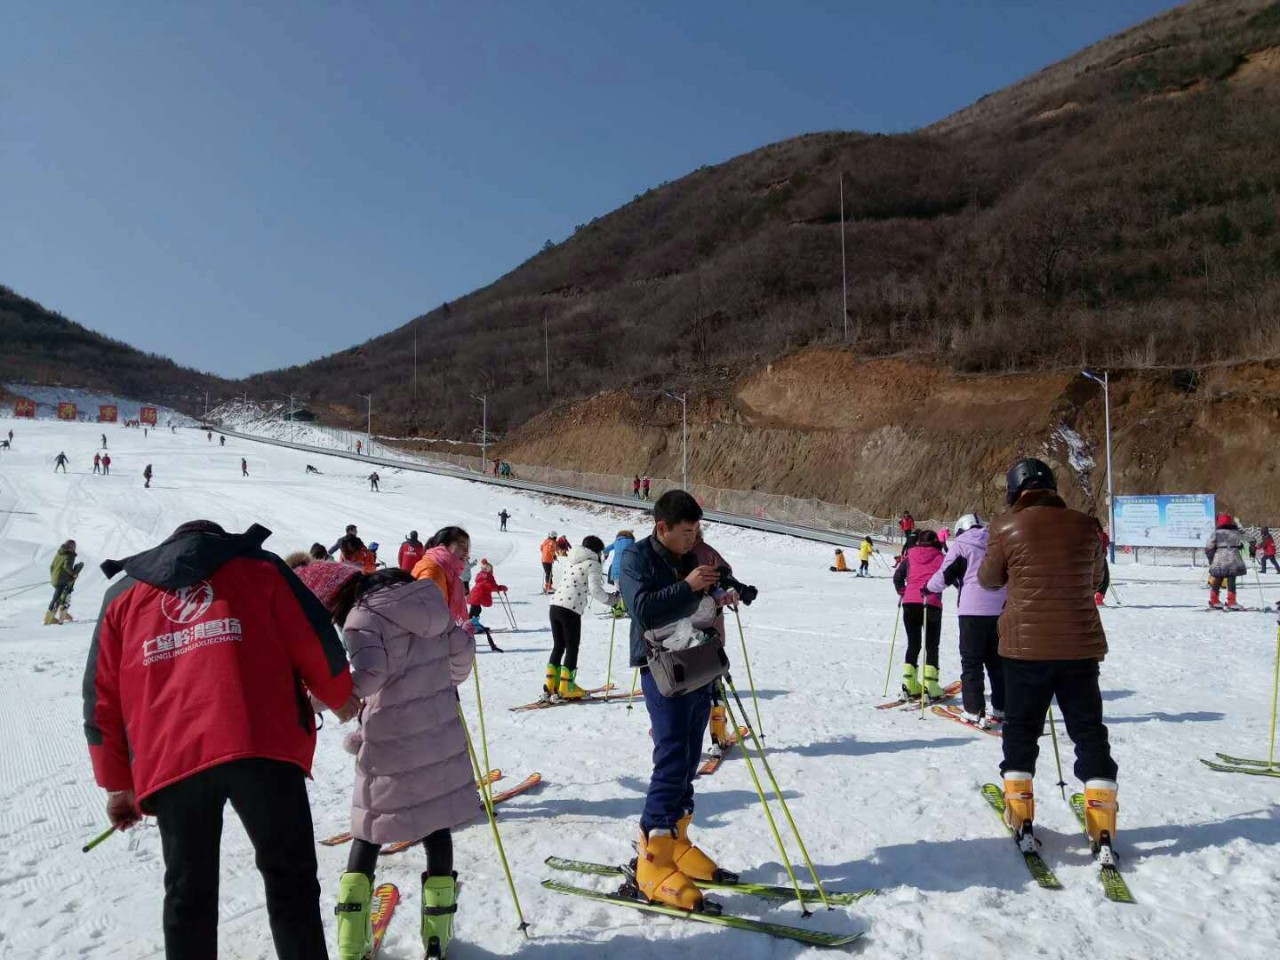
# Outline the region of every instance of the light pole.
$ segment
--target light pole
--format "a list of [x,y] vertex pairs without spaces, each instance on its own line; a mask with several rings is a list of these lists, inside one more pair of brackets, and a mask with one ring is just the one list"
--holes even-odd
[[682,486],[688,492],[688,469],[687,446],[687,392],[679,395],[667,391],[665,395],[680,402],[682,406]]
[[1105,371],[1100,378],[1090,370],[1084,369],[1082,375],[1102,385],[1104,393],[1104,408],[1106,443],[1108,520],[1109,548],[1109,561],[1115,564],[1115,515],[1112,464],[1112,439],[1110,421],[1109,386],[1109,371]]
[[482,452],[481,469],[480,471],[483,476],[486,471],[487,457],[487,395],[471,395],[473,399],[479,400],[482,404]]
[[372,396],[371,395],[358,395],[367,401],[367,421],[365,447],[365,451],[366,455],[371,455],[371,410]]
[[842,267],[842,315],[844,340],[848,342],[847,288],[847,263],[845,239],[845,227],[843,193],[843,173],[840,177],[840,213],[841,235]]

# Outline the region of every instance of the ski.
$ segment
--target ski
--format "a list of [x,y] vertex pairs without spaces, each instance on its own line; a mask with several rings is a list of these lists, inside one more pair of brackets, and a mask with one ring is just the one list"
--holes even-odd
[[935,715],[949,719],[971,730],[998,738],[1002,736],[1000,730],[993,727],[989,728],[978,727],[966,720],[958,709],[953,706],[934,705],[931,710]]
[[400,897],[398,889],[394,884],[385,883],[378,886],[374,892],[370,906],[373,941],[369,956],[370,960],[377,955]]
[[[797,898],[795,889],[789,886],[742,882],[731,884],[708,881],[694,881],[700,889],[728,893],[741,893],[766,899],[793,901]],[[551,856],[544,861],[545,865],[553,869],[599,876],[628,878],[625,868],[604,864],[567,859]],[[853,892],[839,892],[826,890],[827,900],[834,905],[850,905],[866,897],[876,894],[878,890],[872,888]],[[821,903],[821,897],[816,889],[802,887],[801,892],[807,903]]]
[[[336,846],[344,844],[348,842],[353,838],[351,832],[342,832],[318,841],[321,845],[328,846]],[[484,783],[489,784],[495,783],[503,778],[502,770],[494,769],[487,773]],[[482,784],[477,782],[476,787],[481,790]],[[382,852],[388,852],[387,848],[384,848]]]
[[1276,764],[1266,760],[1250,759],[1235,757],[1220,753],[1216,753],[1215,756],[1225,763],[1255,767],[1265,768],[1274,770],[1280,768],[1280,764]]
[[[1043,889],[1061,889],[1062,885],[1047,863],[1035,852],[1024,852],[1019,850],[1032,877]],[[1013,829],[1005,822],[1004,815],[1005,807],[1003,791],[996,784],[984,784],[981,790],[983,797],[996,813],[1001,823],[1011,836],[1015,836]]]
[[621,894],[610,894],[564,884],[549,879],[541,882],[544,888],[554,892],[667,916],[769,935],[777,938],[790,940],[817,947],[841,947],[856,942],[862,937],[861,933],[843,935],[826,933],[739,916],[704,912],[693,912]]
[[713,774],[717,771],[727,755],[732,751],[733,747],[741,742],[750,733],[747,727],[741,727],[736,735],[732,736],[726,743],[722,745],[719,753],[703,753],[703,762],[698,772],[698,776],[707,776]]
[[1224,772],[1280,778],[1280,769],[1268,768],[1264,762],[1257,762],[1262,765],[1231,763],[1222,763],[1201,758],[1200,762],[1211,769],[1220,772]]
[[536,700],[532,703],[521,704],[520,707],[511,707],[512,713],[520,713],[526,710],[543,710],[555,707],[570,707],[574,704],[589,703],[615,703],[619,700],[629,700],[634,696],[639,696],[643,699],[644,693],[637,690],[628,694],[613,694],[613,692],[604,692],[604,687],[598,687],[595,692],[583,690],[587,695],[575,700]]
[[[1106,897],[1113,902],[1132,904],[1136,902],[1117,866],[1113,865],[1101,865],[1100,870],[1100,876]],[[1085,808],[1086,799],[1083,793],[1073,793],[1070,799],[1070,804],[1081,826],[1085,831],[1088,838]]]
[[[919,707],[920,697],[909,698],[899,698],[899,699],[878,705],[874,708],[881,710],[885,710],[909,705],[913,707]],[[932,703],[940,703],[960,692],[961,683],[957,680],[944,688],[944,697],[928,701]]]

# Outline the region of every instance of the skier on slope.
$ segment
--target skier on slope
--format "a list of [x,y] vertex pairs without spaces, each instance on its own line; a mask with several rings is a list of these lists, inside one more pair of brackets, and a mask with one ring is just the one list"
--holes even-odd
[[[916,543],[905,550],[893,574],[893,584],[901,598],[902,620],[907,639],[907,646],[903,671],[902,693],[905,698],[919,698],[922,691],[931,700],[942,699],[946,693],[939,683],[939,651],[942,620],[942,599],[940,593],[931,593],[925,589],[930,579],[943,563],[944,556],[939,546],[936,533],[931,530],[913,531]],[[916,664],[920,654],[922,631],[924,636],[925,663],[922,682],[918,677]]]
[[500,523],[500,532],[506,532],[507,528],[507,522],[510,516],[510,515],[504,508],[498,515]]
[[103,449],[107,449],[107,438],[104,432],[101,436],[101,445]]
[[95,453],[93,463],[93,473],[96,475],[101,473],[101,463],[102,459],[100,453]]
[[846,558],[844,552],[841,548],[835,548],[834,553],[834,564],[829,568],[830,572],[848,572],[849,570]]
[[225,435],[219,435],[219,442],[221,447],[225,447],[226,439]]
[[609,565],[607,575],[608,584],[612,585],[618,581],[621,565],[622,554],[635,543],[635,536],[633,531],[629,529],[622,529],[616,533],[615,540],[603,549],[602,560],[609,559]]
[[457,881],[453,866],[452,829],[475,819],[476,790],[457,702],[457,688],[470,675],[474,661],[473,639],[456,625],[445,598],[430,580],[416,580],[398,567],[364,575],[349,565],[314,561],[298,569],[298,575],[317,596],[341,630],[351,661],[354,694],[363,700],[359,729],[346,737],[344,747],[356,757],[351,820],[352,843],[345,871],[338,882],[337,960],[364,960],[372,946],[371,905],[375,871],[382,844],[421,840],[428,866],[421,879],[421,942],[428,956],[447,957],[457,899]]
[[56,552],[50,568],[51,584],[55,590],[44,619],[44,625],[62,624],[72,620],[69,610],[70,597],[79,574],[83,568],[83,562],[76,561],[76,542],[69,539],[62,544]]
[[[642,897],[687,910],[701,910],[704,898],[693,881],[726,878],[713,861],[688,838],[695,806],[693,781],[701,762],[701,749],[711,710],[711,688],[722,674],[699,660],[697,675],[684,674],[687,683],[702,685],[665,695],[651,668],[641,670],[641,682],[653,732],[653,770],[640,822],[635,883]],[[659,637],[677,621],[692,621],[705,605],[715,608],[707,592],[720,581],[716,568],[698,564],[692,552],[703,512],[694,497],[677,488],[662,495],[653,506],[654,534],[624,552],[621,573],[621,589],[631,614],[630,665],[639,668],[676,658],[684,659],[694,647],[672,652]]]
[[1240,609],[1236,595],[1236,579],[1247,574],[1247,567],[1242,556],[1243,536],[1239,527],[1231,515],[1223,513],[1216,518],[1216,529],[1206,538],[1205,553],[1210,562],[1209,575],[1210,590],[1209,607],[1222,610],[1219,590],[1225,584],[1227,588],[1226,609]]
[[1266,573],[1268,561],[1276,573],[1280,574],[1280,563],[1277,563],[1277,553],[1275,541],[1268,527],[1262,527],[1261,532],[1261,540],[1259,545],[1260,553],[1260,562],[1259,573]]
[[68,459],[64,452],[60,452],[55,459],[55,474],[60,468],[65,475]]
[[[966,514],[957,521],[952,546],[944,563],[931,577],[927,585],[929,592],[941,594],[948,585],[958,588],[959,649],[961,662],[963,720],[982,729],[989,729],[993,722],[1002,722],[1004,718],[1004,670],[999,654],[999,617],[1006,603],[1006,589],[987,590],[977,582],[978,571],[986,553],[989,534],[977,514]],[[991,712],[986,711],[983,678],[984,667],[990,684],[991,696]]]
[[553,586],[553,569],[557,554],[557,538],[556,531],[552,530],[540,545],[540,554],[543,573],[543,593],[548,594],[552,592]]
[[411,572],[424,553],[426,549],[419,537],[417,530],[411,530],[406,539],[400,546],[397,559],[399,568],[407,572]]
[[260,546],[271,533],[256,525],[244,534],[229,534],[211,521],[192,521],[150,551],[101,565],[109,579],[123,570],[127,575],[108,589],[90,647],[84,682],[84,724],[96,782],[108,791],[107,812],[114,828],[128,830],[146,813],[156,817],[165,867],[163,923],[166,957],[217,957],[219,850],[225,804],[230,801],[245,827],[265,883],[267,912],[279,957],[326,957],[312,819],[306,787],[315,748],[316,728],[306,696],[307,690],[345,722],[359,710],[344,650],[323,607],[280,559]]
[[247,464],[247,459],[242,457],[241,461],[242,477],[248,477],[249,475]]
[[503,652],[495,643],[489,629],[482,624],[479,618],[482,608],[492,607],[494,593],[507,593],[508,587],[497,583],[493,567],[487,559],[482,559],[480,565],[481,569],[476,578],[474,587],[468,593],[468,614],[471,622],[477,633],[482,633],[487,637],[491,652],[499,653]]
[[144,487],[149,489],[153,473],[152,466],[151,464],[147,464],[143,471],[144,481]]
[[978,583],[989,590],[1007,586],[1007,602],[1000,620],[1000,653],[1004,661],[1006,718],[1002,732],[1005,815],[1022,851],[1035,850],[1033,777],[1046,715],[1055,696],[1076,752],[1075,775],[1085,783],[1086,828],[1101,864],[1115,863],[1111,844],[1116,834],[1117,766],[1111,755],[1099,682],[1099,664],[1107,652],[1107,640],[1093,595],[1103,576],[1105,558],[1092,517],[1068,508],[1058,494],[1052,470],[1042,461],[1027,458],[1014,464],[1007,476],[1007,499],[1012,509],[991,523],[986,555],[979,568]]
[[370,483],[370,488],[371,492],[379,492],[380,477],[376,471],[369,475],[368,479]]
[[872,554],[876,552],[873,542],[870,536],[866,536],[859,548],[859,568],[857,572],[858,577],[869,577],[869,562]]
[[571,550],[565,563],[557,564],[555,589],[549,610],[553,646],[545,672],[540,701],[583,699],[586,695],[576,683],[577,667],[582,628],[582,615],[590,598],[610,608],[617,602],[618,594],[606,592],[602,584],[601,557],[604,547],[600,538],[592,535],[584,538],[581,546]]

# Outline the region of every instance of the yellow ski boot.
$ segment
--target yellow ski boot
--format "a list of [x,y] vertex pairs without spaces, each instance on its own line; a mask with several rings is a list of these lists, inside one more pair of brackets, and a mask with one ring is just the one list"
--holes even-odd
[[372,946],[372,926],[371,913],[372,881],[367,875],[356,872],[343,874],[339,881],[338,901],[335,911],[337,918],[338,960],[364,960]]
[[689,911],[700,911],[703,906],[703,896],[691,879],[679,869],[674,860],[677,839],[673,831],[653,828],[646,837],[642,830],[637,845],[637,860],[635,882],[640,894],[649,900]]
[[919,699],[922,688],[917,676],[917,669],[915,665],[909,663],[904,665],[903,670],[903,680],[901,690],[903,699]]
[[558,688],[561,668],[553,664],[548,664],[545,671],[544,682],[539,700],[542,703],[549,703],[556,697]]
[[739,876],[720,868],[699,848],[690,842],[688,832],[693,817],[692,813],[688,813],[678,821],[674,854],[675,865],[684,875],[694,880],[713,881],[723,883],[736,883]]
[[1007,771],[1003,777],[1005,812],[1005,821],[1014,833],[1019,849],[1025,852],[1034,852],[1037,845],[1033,831],[1033,824],[1035,807],[1033,785],[1033,774],[1020,771]]
[[562,668],[560,672],[559,683],[557,695],[560,701],[585,699],[587,695],[582,689],[577,686],[575,681],[577,670],[570,670]]
[[1085,820],[1092,851],[1102,866],[1115,866],[1115,858],[1113,847],[1118,809],[1117,796],[1118,786],[1115,780],[1091,779],[1085,783]]
[[727,709],[723,704],[712,705],[710,716],[710,722],[709,726],[711,739],[714,745],[722,750],[728,742],[727,723]]

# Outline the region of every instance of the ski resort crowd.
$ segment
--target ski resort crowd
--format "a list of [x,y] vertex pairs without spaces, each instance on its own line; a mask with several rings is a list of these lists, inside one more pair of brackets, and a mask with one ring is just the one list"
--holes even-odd
[[[456,693],[473,669],[477,636],[501,653],[480,614],[508,600],[491,563],[472,560],[469,533],[446,525],[425,541],[410,530],[390,565],[352,524],[335,543],[279,557],[262,546],[271,533],[257,524],[241,534],[195,519],[150,550],[101,565],[111,584],[94,632],[86,670],[84,714],[90,753],[113,827],[124,830],[151,814],[159,827],[166,868],[163,926],[168,958],[216,957],[218,860],[223,807],[232,804],[256,849],[277,953],[282,958],[326,957],[315,843],[306,789],[321,713],[359,722],[342,740],[355,759],[349,855],[337,892],[337,957],[365,958],[373,944],[378,853],[388,844],[421,844],[427,861],[421,888],[421,937],[429,956],[446,956],[457,906],[452,830],[483,814],[483,779]],[[1108,649],[1097,606],[1108,582],[1104,537],[1095,519],[1065,505],[1048,464],[1029,458],[1014,464],[1007,476],[1008,511],[991,522],[967,513],[948,531],[923,530],[905,513],[900,524],[905,543],[892,572],[906,638],[900,701],[935,705],[956,720],[1002,736],[1002,814],[1020,849],[1034,853],[1034,778],[1046,713],[1056,697],[1076,753],[1075,774],[1085,785],[1085,820],[1094,853],[1104,865],[1114,862],[1118,771],[1104,725],[1099,666]],[[691,836],[704,740],[709,728],[714,752],[729,745],[724,613],[757,598],[701,533],[702,509],[686,491],[671,489],[653,503],[651,531],[619,530],[609,545],[592,533],[575,545],[552,530],[538,548],[553,643],[533,710],[611,694],[607,689],[585,690],[576,682],[583,616],[592,598],[629,625],[630,656],[652,727],[653,767],[634,842],[637,855],[624,888],[636,901],[709,912],[702,885],[736,882]],[[1232,517],[1221,516],[1208,545],[1213,604],[1223,586],[1232,605],[1245,542]],[[939,682],[943,597],[950,586],[958,591],[961,711],[944,705],[954,691]],[[76,578],[83,566],[70,539],[55,554],[47,623],[65,623]],[[879,551],[869,536],[859,544],[857,576],[868,576]],[[1275,564],[1275,544],[1266,530],[1255,551]],[[853,572],[839,549],[832,571]]]

